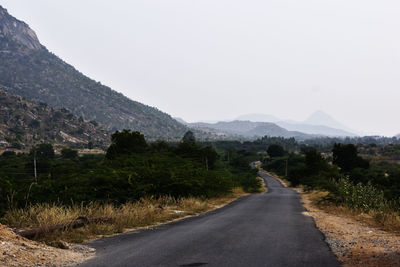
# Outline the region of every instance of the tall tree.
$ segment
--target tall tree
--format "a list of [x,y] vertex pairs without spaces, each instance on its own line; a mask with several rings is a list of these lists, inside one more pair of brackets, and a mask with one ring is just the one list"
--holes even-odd
[[137,153],[142,153],[147,150],[148,146],[144,137],[140,132],[132,132],[129,130],[124,130],[120,132],[116,131],[113,135],[112,133],[111,139],[112,143],[108,149],[107,148],[106,158],[111,159],[115,159],[118,155]]
[[39,158],[45,158],[49,159],[54,158],[55,154],[54,149],[52,145],[47,143],[43,143],[31,149],[30,154],[33,155],[37,156]]
[[285,153],[284,148],[280,145],[276,144],[272,144],[268,147],[267,152],[270,157],[281,157],[285,155]]
[[333,150],[332,149],[333,155],[333,164],[334,164],[340,167],[342,172],[348,173],[349,172],[356,168],[362,168],[366,169],[369,168],[369,162],[359,156],[358,155],[357,147],[355,145],[351,144],[343,145],[345,144],[335,144]]
[[189,143],[195,143],[196,141],[194,134],[192,131],[187,131],[184,135],[182,139],[182,142]]

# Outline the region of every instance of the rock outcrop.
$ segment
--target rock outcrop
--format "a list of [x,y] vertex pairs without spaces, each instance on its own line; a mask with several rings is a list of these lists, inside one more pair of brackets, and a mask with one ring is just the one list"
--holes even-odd
[[89,122],[72,114],[66,109],[58,110],[50,107],[43,103],[37,104],[26,101],[21,97],[10,94],[5,91],[0,89],[0,150],[7,149],[26,150],[37,144],[44,142],[51,143],[56,145],[83,148],[88,146],[89,142],[91,142],[90,146],[105,148],[110,144],[110,136],[94,121]]
[[[7,10],[0,6],[0,38],[9,38],[21,45],[29,49],[34,50],[38,50],[43,48],[39,41],[34,31],[25,23],[16,19],[8,14]],[[4,52],[6,51],[1,51]]]

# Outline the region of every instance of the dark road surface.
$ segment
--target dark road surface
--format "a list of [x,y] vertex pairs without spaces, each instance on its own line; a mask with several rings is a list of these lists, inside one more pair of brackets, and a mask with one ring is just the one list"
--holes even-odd
[[260,174],[266,181],[269,193],[249,195],[218,210],[177,222],[137,232],[133,232],[94,241],[88,245],[97,249],[96,257],[78,266],[212,266],[339,266],[338,261],[323,240],[323,236],[316,228],[312,218],[302,215],[304,209],[296,192],[281,185],[279,181],[265,174]]

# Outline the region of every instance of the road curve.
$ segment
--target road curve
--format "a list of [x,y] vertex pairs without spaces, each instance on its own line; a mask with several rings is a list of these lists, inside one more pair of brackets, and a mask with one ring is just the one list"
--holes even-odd
[[340,266],[339,263],[324,241],[322,233],[316,229],[313,219],[301,214],[304,210],[297,193],[291,189],[283,187],[279,181],[270,176],[260,173],[266,182],[268,189],[268,193],[251,195],[240,199],[220,209],[205,214],[149,229],[96,240],[87,245],[97,249],[96,257],[78,266],[93,266],[238,266]]

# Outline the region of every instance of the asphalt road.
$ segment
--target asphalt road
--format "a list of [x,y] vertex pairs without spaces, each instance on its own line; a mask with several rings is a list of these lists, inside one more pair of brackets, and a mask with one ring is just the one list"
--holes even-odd
[[339,266],[339,263],[324,241],[322,233],[316,228],[312,218],[302,215],[303,209],[298,194],[293,190],[283,187],[279,181],[265,174],[259,174],[265,179],[269,193],[251,195],[238,200],[220,209],[198,216],[146,230],[128,233],[94,241],[88,245],[97,249],[96,257],[78,266],[225,266]]

